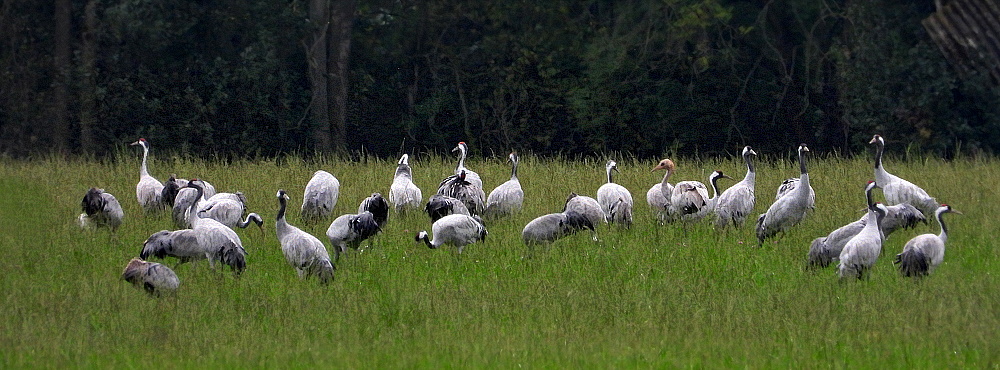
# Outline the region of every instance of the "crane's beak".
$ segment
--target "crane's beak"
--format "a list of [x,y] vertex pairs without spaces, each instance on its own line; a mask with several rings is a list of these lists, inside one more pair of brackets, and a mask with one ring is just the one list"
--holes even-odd
[[948,213],[953,213],[961,215],[965,215],[961,212],[956,210],[952,210]]
[[134,141],[136,142],[132,142],[131,144],[128,144],[134,146],[136,145],[140,145],[140,142],[138,141]]
[[725,174],[721,177],[726,178],[731,180],[735,180],[734,178],[728,175],[725,175]]

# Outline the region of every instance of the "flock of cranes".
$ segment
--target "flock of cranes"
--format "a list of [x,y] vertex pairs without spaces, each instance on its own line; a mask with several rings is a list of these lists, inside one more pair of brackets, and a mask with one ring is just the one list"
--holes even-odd
[[[321,239],[288,223],[285,217],[290,195],[284,190],[277,191],[278,209],[275,232],[285,258],[302,279],[315,276],[323,285],[332,281],[340,256],[381,232],[389,220],[389,212],[426,212],[431,222],[431,233],[419,230],[412,239],[433,249],[452,244],[460,255],[466,246],[484,240],[488,234],[486,220],[497,219],[521,212],[525,196],[517,176],[519,159],[516,153],[510,153],[511,177],[486,195],[481,177],[465,165],[469,148],[463,141],[451,151],[459,153],[455,171],[440,182],[437,190],[425,204],[422,192],[415,184],[407,153],[399,158],[387,200],[378,192],[363,200],[356,212],[335,217],[325,233],[335,254],[333,260]],[[147,167],[150,144],[143,138],[131,145],[141,146],[143,155],[136,191],[137,203],[149,213],[169,208],[177,229],[154,232],[143,244],[139,257],[130,261],[121,277],[155,295],[177,289],[180,281],[169,267],[145,259],[173,257],[180,263],[206,259],[214,270],[217,262],[230,267],[237,277],[246,267],[246,250],[235,230],[255,224],[263,231],[263,217],[248,211],[244,193],[218,193],[210,183],[197,179],[185,180],[172,176],[163,184],[150,175]],[[860,219],[813,240],[806,257],[809,265],[821,269],[836,262],[840,278],[864,278],[881,253],[885,239],[899,228],[911,228],[933,216],[940,226],[940,234],[922,234],[909,241],[895,259],[903,276],[927,275],[942,262],[948,233],[942,215],[959,212],[939,203],[921,188],[886,171],[882,163],[884,139],[876,134],[869,143],[875,146],[874,178],[864,189],[867,213]],[[662,159],[651,171],[665,170],[662,180],[647,190],[646,201],[660,225],[679,222],[685,225],[709,218],[717,230],[743,227],[755,208],[756,152],[748,145],[740,153],[747,168],[745,178],[720,192],[719,179],[736,180],[720,171],[711,172],[707,185],[698,181],[669,182],[677,167],[671,159]],[[522,230],[522,241],[528,245],[549,243],[580,231],[589,230],[595,242],[600,225],[611,224],[626,228],[632,226],[633,197],[627,188],[613,181],[619,166],[612,159],[605,164],[606,183],[597,188],[596,199],[571,192],[561,212],[545,214],[528,222]],[[810,183],[807,161],[808,147],[802,143],[798,148],[799,177],[784,179],[767,211],[757,217],[754,229],[760,245],[800,224],[815,208],[815,192]],[[330,173],[319,169],[306,184],[300,209],[302,222],[310,224],[331,218],[340,193],[340,181]],[[90,188],[81,202],[80,226],[119,228],[125,215],[117,198],[101,189]],[[886,204],[874,202],[872,192],[879,187],[884,194]]]

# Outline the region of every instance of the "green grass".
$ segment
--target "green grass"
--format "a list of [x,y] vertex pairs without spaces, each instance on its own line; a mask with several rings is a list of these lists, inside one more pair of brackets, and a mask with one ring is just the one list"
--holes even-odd
[[[636,367],[996,367],[1000,361],[1000,348],[995,333],[1000,324],[998,251],[991,240],[999,229],[995,185],[1000,179],[1000,164],[994,159],[886,159],[887,169],[922,186],[966,215],[948,218],[952,231],[944,264],[928,279],[902,279],[890,261],[912,235],[938,231],[935,223],[892,235],[869,280],[839,282],[833,268],[811,272],[803,267],[810,240],[858,218],[864,205],[863,186],[873,176],[869,159],[820,158],[811,161],[811,178],[817,193],[816,212],[778,241],[757,249],[751,227],[718,233],[707,224],[693,225],[685,236],[679,225],[657,226],[645,202],[645,191],[663,176],[649,173],[657,159],[621,159],[619,182],[631,190],[637,204],[633,229],[602,229],[597,244],[585,232],[559,241],[529,257],[519,237],[522,226],[538,215],[559,211],[570,190],[592,196],[603,181],[603,159],[555,160],[523,156],[520,175],[527,199],[521,215],[488,223],[489,237],[457,256],[451,247],[433,251],[412,241],[415,232],[430,226],[425,214],[392,215],[384,233],[361,253],[350,251],[338,266],[336,280],[328,287],[300,279],[284,261],[274,233],[275,192],[282,187],[292,196],[289,221],[325,240],[326,224],[305,227],[297,217],[303,187],[315,169],[324,169],[339,177],[342,187],[336,214],[351,212],[374,190],[387,194],[395,161],[345,162],[333,159],[306,162],[296,158],[226,162],[151,157],[150,170],[161,181],[171,174],[208,179],[221,191],[244,191],[252,209],[265,217],[266,234],[250,229],[238,231],[248,252],[248,269],[241,279],[209,270],[204,262],[178,267],[182,287],[176,297],[153,299],[119,279],[121,271],[151,233],[172,227],[168,214],[144,214],[134,196],[139,160],[132,153],[115,162],[51,159],[24,162],[5,160],[0,167],[0,219],[4,224],[0,249],[0,295],[0,367],[216,367],[311,365],[361,367]],[[125,208],[126,220],[115,236],[106,230],[82,231],[73,224],[84,192],[93,185],[115,194]],[[798,173],[792,161],[765,159],[759,167],[757,212],[766,210],[780,181]],[[410,159],[426,200],[453,167],[452,159],[420,155]],[[736,159],[699,162],[681,159],[674,181],[705,178],[715,168],[741,179],[745,167]],[[509,170],[500,158],[469,162],[491,189],[507,178]]]

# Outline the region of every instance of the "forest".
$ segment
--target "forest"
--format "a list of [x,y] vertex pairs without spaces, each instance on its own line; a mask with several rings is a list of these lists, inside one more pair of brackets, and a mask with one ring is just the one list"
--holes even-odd
[[[763,153],[789,153],[800,141],[821,152],[861,153],[874,132],[897,144],[892,148],[951,157],[961,153],[994,155],[1000,148],[1000,92],[988,58],[976,68],[963,68],[944,54],[922,22],[950,1],[682,0],[419,1],[409,0],[52,0],[3,0],[0,12],[0,154],[11,159],[52,153],[104,157],[139,137],[146,137],[158,152],[190,156],[271,157],[289,153],[361,153],[387,158],[404,151],[445,151],[466,140],[477,157],[515,150],[556,157],[623,151],[636,156],[732,154],[747,144]],[[996,10],[996,1],[965,0],[981,9]]]

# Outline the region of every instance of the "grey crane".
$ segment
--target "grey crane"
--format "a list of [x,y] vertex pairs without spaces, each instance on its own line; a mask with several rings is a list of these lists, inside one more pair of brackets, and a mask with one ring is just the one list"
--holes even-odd
[[906,243],[902,252],[896,256],[894,263],[899,265],[900,272],[905,276],[924,276],[929,274],[940,265],[943,261],[947,239],[947,228],[941,216],[945,213],[963,214],[956,210],[953,210],[948,204],[942,204],[934,213],[942,231],[936,235],[928,233],[916,236]]
[[527,245],[536,244],[549,243],[582,230],[586,229],[595,230],[594,226],[587,217],[577,212],[569,211],[570,212],[555,213],[544,215],[536,218],[529,222],[522,230],[522,239]]
[[143,150],[143,157],[140,169],[140,179],[136,186],[136,194],[138,202],[143,209],[150,211],[162,208],[162,196],[163,184],[159,181],[149,174],[147,164],[150,145],[145,138],[139,138],[137,141],[129,144],[135,146],[141,146]]
[[674,221],[674,218],[670,212],[670,194],[672,193],[674,186],[668,182],[675,168],[673,161],[669,159],[663,159],[650,171],[653,172],[660,170],[665,170],[665,173],[660,183],[654,184],[646,193],[647,202],[653,213],[661,223]]
[[338,200],[339,194],[340,182],[335,176],[324,170],[316,170],[305,188],[301,208],[302,218],[307,222],[317,221],[321,219],[326,219],[331,215]]
[[737,227],[742,227],[745,223],[746,219],[753,211],[755,204],[755,170],[753,159],[757,154],[750,146],[745,146],[742,152],[742,156],[747,167],[747,173],[743,179],[723,192],[718,197],[715,208],[716,218],[715,224],[716,228],[724,228],[731,224]]
[[412,174],[412,170],[408,163],[409,154],[403,154],[398,162],[392,185],[391,184],[389,195],[389,201],[393,206],[396,212],[403,212],[409,209],[418,209],[421,205],[423,200],[421,190],[413,183]]
[[458,199],[463,202],[470,212],[474,215],[478,215],[483,213],[485,206],[486,196],[483,190],[478,186],[468,181],[468,173],[462,170],[459,174],[450,176],[444,179],[439,185],[437,194],[449,196]]
[[677,183],[674,187],[670,197],[670,201],[671,213],[682,220],[688,222],[701,220],[714,210],[719,194],[717,181],[721,178],[733,179],[721,171],[716,170],[711,173],[708,179],[713,191],[712,197],[708,197],[707,187],[703,183],[696,181],[682,181]]
[[[151,256],[162,258],[169,256],[179,258],[179,264],[200,259],[208,259],[210,265],[214,270],[215,262],[219,261],[233,269],[235,275],[239,276],[246,267],[246,252],[239,237],[233,230],[213,219],[199,217],[195,209],[196,205],[192,205],[188,212],[191,228],[172,231],[163,230],[153,234],[144,243],[139,258],[146,259]],[[194,188],[200,197],[203,191],[197,179],[193,179],[188,183],[188,188]]]
[[198,211],[198,216],[202,218],[210,218],[215,220],[232,229],[239,228],[246,228],[252,223],[256,224],[263,233],[263,218],[256,213],[249,213],[246,217],[241,220],[243,211],[239,207],[241,204],[230,199],[221,199],[216,201],[210,201]]
[[389,206],[381,194],[376,192],[362,201],[358,208],[358,215],[366,211],[371,212],[375,221],[380,229],[385,226],[388,220]]
[[458,214],[471,215],[471,213],[462,201],[452,197],[436,194],[431,197],[426,205],[425,210],[431,219],[432,223],[445,216],[452,214]]
[[465,162],[468,152],[468,147],[464,141],[458,143],[456,147],[452,149],[452,152],[459,152],[458,163],[454,172],[455,176],[464,171],[466,172],[466,178],[470,183],[474,184],[481,189],[483,188],[483,183],[479,175],[475,172],[465,167]]
[[796,186],[792,189],[787,191],[774,201],[765,213],[759,216],[756,223],[756,232],[760,245],[763,245],[764,241],[780,232],[784,232],[802,221],[810,210],[814,209],[815,203],[815,194],[810,184],[805,155],[809,150],[805,143],[798,146],[798,154],[800,169],[800,180],[796,182]]
[[884,139],[879,135],[874,135],[872,139],[869,143],[875,145],[876,149],[875,156],[875,180],[883,191],[887,204],[892,205],[903,203],[908,203],[914,206],[925,214],[929,215],[936,211],[939,204],[936,199],[928,195],[926,191],[910,182],[888,172],[883,168],[882,160],[884,149]]
[[314,236],[298,228],[287,223],[285,218],[288,196],[284,190],[278,190],[277,195],[279,202],[279,208],[276,220],[276,233],[285,259],[297,271],[299,278],[306,278],[315,275],[321,284],[326,285],[334,279],[334,267],[331,261],[327,250],[320,240]]
[[[207,200],[204,189],[211,184],[207,184],[204,180],[195,179],[188,181],[185,187],[179,189],[173,201],[172,218],[176,226],[180,228],[191,228],[189,211],[193,206],[196,212],[200,205]],[[193,181],[198,181],[201,192],[189,186]]]
[[490,216],[503,216],[512,214],[518,212],[522,209],[524,197],[524,193],[518,178],[517,173],[519,162],[519,158],[516,152],[511,152],[508,156],[508,161],[511,162],[511,176],[509,180],[503,183],[492,190],[487,198],[484,214]]
[[361,242],[375,235],[382,230],[375,220],[374,215],[368,211],[363,211],[357,214],[347,214],[339,216],[331,223],[326,232],[326,234],[334,248],[335,256],[334,262],[339,261],[340,255],[346,252],[347,247],[357,250]]
[[122,274],[122,279],[134,285],[135,287],[144,289],[149,295],[158,297],[164,294],[173,293],[178,289],[180,282],[176,274],[168,267],[159,263],[144,261],[138,258],[132,258],[126,266]]
[[885,206],[877,202],[873,207],[869,208],[866,224],[863,229],[846,243],[839,257],[838,274],[841,279],[851,277],[862,279],[866,276],[865,274],[875,263],[881,251],[884,236],[879,228],[879,222],[886,214]]
[[[826,236],[814,239],[807,254],[809,267],[826,267],[838,260],[840,254],[848,240],[859,233],[864,227],[867,222],[867,213],[858,220],[837,229]],[[884,238],[888,238],[894,231],[903,228],[914,228],[918,223],[927,222],[922,213],[911,205],[905,203],[886,207],[886,214],[881,221],[879,226]],[[878,186],[874,181],[870,181],[866,187],[866,195],[868,208],[873,207],[872,190]]]
[[568,196],[562,212],[576,212],[581,214],[588,218],[593,225],[605,224],[608,222],[600,205],[597,200],[591,197],[578,194],[574,192]]
[[82,212],[78,219],[80,226],[85,228],[92,224],[98,227],[107,227],[114,231],[120,226],[124,218],[124,212],[118,200],[111,194],[104,191],[104,189],[94,188],[90,188],[83,198],[81,204]]
[[[632,208],[634,204],[632,196],[629,190],[620,184],[614,183],[613,178],[613,172],[619,172],[617,164],[614,160],[609,160],[606,164],[605,168],[606,180],[608,181],[597,189],[597,200],[608,222],[620,224],[630,228],[632,221]],[[619,210],[612,215],[612,209],[617,203]]]
[[446,244],[451,244],[457,247],[459,255],[461,254],[465,246],[485,239],[488,234],[487,230],[482,220],[477,216],[472,216],[457,214],[451,214],[443,217],[436,221],[432,225],[433,239],[429,239],[427,231],[420,231],[415,238],[416,241],[423,241],[429,248],[434,249]]

